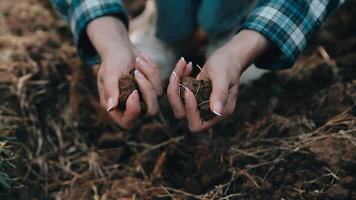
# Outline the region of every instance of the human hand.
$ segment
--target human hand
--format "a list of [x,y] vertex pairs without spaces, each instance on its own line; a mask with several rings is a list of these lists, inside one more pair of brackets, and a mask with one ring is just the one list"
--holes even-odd
[[[184,99],[184,103],[180,100],[178,92],[179,88],[179,84],[183,77],[190,76],[192,65],[190,62],[189,64],[183,59],[179,60],[171,76],[167,92],[169,99],[171,105],[176,118],[181,119],[186,118],[188,122],[189,128],[192,132],[199,132],[211,127],[226,117],[230,116],[233,112],[235,108],[239,79],[242,70],[240,64],[234,61],[230,56],[232,55],[223,48],[216,51],[208,60],[204,66],[202,71],[198,74],[197,79],[207,79],[211,80],[213,88],[210,100],[210,108],[212,112],[216,114],[216,117],[208,121],[203,121],[199,115],[197,99],[189,89],[185,88]],[[219,68],[215,67],[219,65]]]
[[119,100],[119,90],[118,83],[121,76],[128,75],[132,70],[136,70],[134,75],[147,107],[147,115],[152,116],[157,114],[159,110],[157,97],[162,94],[162,88],[159,70],[153,62],[145,55],[141,53],[137,48],[133,46],[129,39],[128,34],[124,25],[119,19],[112,17],[102,17],[91,22],[88,26],[87,30],[88,36],[98,53],[102,61],[98,72],[97,81],[101,106],[106,109],[113,120],[119,125],[124,128],[131,128],[134,124],[135,120],[139,117],[141,111],[140,106],[140,98],[137,90],[133,91],[126,101],[126,109],[123,113],[117,109]]
[[200,118],[196,99],[193,93],[187,89],[185,89],[185,103],[183,104],[180,100],[178,93],[180,80],[185,76],[189,76],[191,72],[191,63],[187,64],[183,59],[179,60],[171,76],[167,92],[169,99],[171,105],[176,118],[181,119],[186,118],[188,122],[189,128],[192,132],[199,132],[207,129],[213,126],[222,120],[230,116],[234,112],[236,105],[236,99],[238,91],[239,81],[242,72],[249,66],[251,62],[267,49],[268,45],[268,41],[261,35],[253,31],[244,30],[237,35],[227,44],[212,54],[205,64],[201,72],[198,74],[197,79],[210,79],[212,83],[212,92],[210,98],[210,110],[217,115],[216,117],[208,121],[204,121]]

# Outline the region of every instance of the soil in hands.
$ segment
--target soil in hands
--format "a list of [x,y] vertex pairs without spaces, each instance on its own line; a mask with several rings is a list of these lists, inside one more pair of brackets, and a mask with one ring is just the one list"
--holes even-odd
[[141,112],[142,114],[146,113],[147,107],[143,100],[141,93],[139,92],[139,88],[135,79],[133,75],[129,74],[131,75],[126,75],[119,79],[119,84],[118,82],[120,94],[119,99],[119,104],[118,109],[121,111],[125,111],[126,109],[126,104],[127,100],[132,93],[133,92],[136,90],[138,91],[140,98],[140,102]]
[[[316,46],[323,46],[330,56],[321,56],[315,48],[310,48],[310,55],[305,55],[291,71],[267,74],[250,85],[241,85],[238,96],[237,109],[231,118],[225,120],[208,132],[201,134],[191,134],[184,121],[177,121],[174,117],[166,96],[160,98],[161,115],[155,118],[142,118],[135,130],[122,130],[109,120],[106,111],[100,108],[97,92],[95,78],[79,59],[69,29],[56,18],[48,3],[40,0],[14,0],[0,2],[0,51],[0,134],[7,128],[13,131],[22,147],[14,170],[24,187],[14,187],[12,193],[0,192],[0,199],[134,199],[204,199],[279,200],[283,199],[330,200],[339,199],[356,200],[356,49],[356,12],[356,0],[350,0],[333,16],[317,37]],[[196,94],[200,113],[202,116],[202,102],[209,100],[211,89],[193,78],[187,78],[180,83]],[[124,110],[128,96],[138,88],[133,77],[129,76],[120,86],[122,103],[119,107]],[[210,113],[207,102],[206,111]],[[181,88],[182,98],[185,91]]]
[[191,77],[184,77],[181,82],[180,88],[179,92],[181,100],[184,102],[184,95],[185,89],[189,89],[195,96],[197,101],[198,106],[198,110],[200,114],[200,116],[203,121],[207,121],[212,119],[216,116],[210,109],[210,97],[212,90],[212,84],[210,80],[198,80]]

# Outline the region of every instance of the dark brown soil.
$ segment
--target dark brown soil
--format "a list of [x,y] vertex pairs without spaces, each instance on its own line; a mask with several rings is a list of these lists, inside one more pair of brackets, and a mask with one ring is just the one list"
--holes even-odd
[[119,100],[119,104],[118,109],[121,111],[125,111],[126,109],[126,104],[127,100],[132,93],[132,92],[136,90],[139,92],[141,109],[141,113],[145,113],[147,108],[147,107],[143,101],[141,93],[140,94],[139,89],[137,83],[135,79],[132,75],[127,75],[119,79],[119,83],[118,83],[120,94]]
[[216,115],[212,112],[211,112],[209,104],[210,95],[212,90],[212,86],[211,81],[207,80],[198,80],[191,77],[184,77],[181,82],[180,91],[180,97],[183,102],[184,100],[184,92],[187,87],[195,96],[197,101],[199,113],[202,120],[207,121],[213,119]]
[[[9,172],[10,177],[20,177],[11,184],[12,190],[4,190],[0,185],[0,199],[66,199],[70,200],[105,199],[142,199],[215,200],[220,199],[259,200],[332,200],[337,199],[356,200],[356,75],[355,71],[356,49],[356,0],[350,0],[331,18],[293,69],[284,72],[270,73],[249,85],[240,85],[236,111],[231,118],[225,120],[215,127],[201,134],[190,134],[185,121],[176,121],[165,96],[160,99],[161,113],[155,118],[141,118],[137,120],[137,127],[132,130],[124,130],[114,124],[99,104],[95,72],[79,60],[69,29],[56,18],[47,1],[37,0],[0,1],[0,105],[0,134],[6,133],[18,143],[13,162],[16,167]],[[183,84],[194,93],[204,91],[202,95],[197,95],[198,102],[209,100],[210,83],[198,83],[194,80]],[[135,89],[132,83],[126,85],[127,91]]]

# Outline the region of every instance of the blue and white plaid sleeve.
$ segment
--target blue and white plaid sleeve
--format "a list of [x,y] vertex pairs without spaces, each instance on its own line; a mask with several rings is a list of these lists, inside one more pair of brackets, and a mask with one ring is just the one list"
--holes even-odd
[[100,63],[100,59],[95,49],[91,43],[86,33],[86,28],[89,23],[93,20],[99,17],[106,16],[116,16],[120,18],[125,24],[128,28],[128,16],[126,11],[121,0],[52,0],[52,3],[58,12],[70,25],[71,30],[74,36],[75,41],[78,51],[79,55],[85,63],[91,65]]
[[266,69],[275,70],[286,69],[292,67],[298,57],[304,50],[309,40],[325,19],[346,0],[259,0],[257,4],[250,15],[242,25],[241,29],[249,29],[259,32],[271,41],[277,51],[271,51],[261,58],[255,63],[257,67]]

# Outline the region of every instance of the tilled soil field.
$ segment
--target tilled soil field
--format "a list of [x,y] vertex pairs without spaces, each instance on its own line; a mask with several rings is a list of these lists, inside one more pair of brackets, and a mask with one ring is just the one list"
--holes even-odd
[[[77,55],[70,32],[64,22],[60,21],[47,1],[37,0],[2,0],[0,7],[0,132],[14,138],[12,150],[17,156],[12,162],[17,168],[5,168],[12,178],[11,189],[1,189],[0,199],[103,199],[239,199],[243,200],[266,199],[278,200],[285,199],[325,199],[356,200],[356,4],[356,0],[350,0],[331,17],[292,70],[268,74],[249,85],[242,85],[240,89],[237,110],[233,117],[205,133],[189,134],[185,121],[175,121],[165,96],[160,99],[162,112],[155,118],[142,118],[134,130],[123,130],[116,126],[99,106],[95,77],[95,70],[82,64]],[[132,16],[138,15],[143,10],[142,1],[127,1],[130,5]]]

